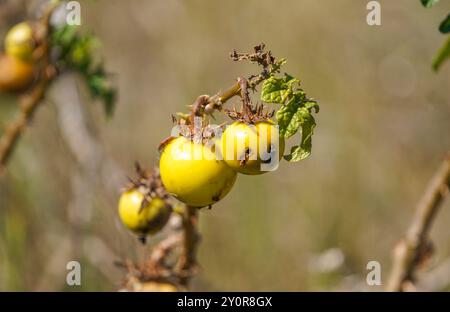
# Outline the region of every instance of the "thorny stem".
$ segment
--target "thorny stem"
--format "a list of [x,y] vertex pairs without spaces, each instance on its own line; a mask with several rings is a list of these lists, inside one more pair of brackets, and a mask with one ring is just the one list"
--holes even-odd
[[428,236],[432,223],[445,197],[448,195],[450,186],[450,154],[449,154],[431,180],[426,190],[417,206],[415,215],[404,239],[398,243],[394,250],[394,258],[393,266],[387,288],[388,291],[403,291],[408,284],[414,282],[414,275],[417,268],[428,254],[430,246]]
[[190,123],[193,127],[194,123],[194,118],[197,117],[201,117],[202,115],[201,110],[207,105],[209,100],[209,96],[207,95],[202,95],[197,98],[192,107],[192,112],[190,116]]
[[237,83],[225,91],[221,93],[218,97],[218,102],[223,103],[227,102],[228,100],[237,95],[240,93],[240,85],[241,84]]
[[238,78],[238,82],[240,86],[242,102],[243,102],[243,111],[245,115],[245,116],[249,117],[251,113],[251,108],[252,110],[250,96],[248,90],[248,83],[247,79],[240,77]]
[[5,133],[3,135],[0,140],[0,174],[2,174],[3,170],[20,138],[23,131],[26,126],[32,119],[37,108],[45,96],[49,84],[56,75],[56,72],[50,61],[49,32],[50,34],[50,18],[52,13],[56,6],[50,4],[41,21],[42,25],[42,43],[36,50],[43,52],[38,59],[42,62],[38,77],[38,81],[33,87],[31,91],[27,94],[22,95],[20,99],[20,104],[21,110],[18,117],[6,127]]
[[224,104],[233,97],[241,94],[242,80],[246,81],[247,88],[254,90],[257,85],[258,85],[266,79],[272,74],[279,71],[279,69],[283,61],[278,61],[272,56],[271,51],[264,52],[265,45],[263,43],[253,48],[255,53],[239,53],[234,51],[229,55],[233,61],[249,60],[262,66],[263,68],[262,72],[258,75],[251,76],[248,80],[243,78],[238,78],[236,83],[226,90],[215,95],[214,96],[202,95],[198,97],[192,107],[190,118],[191,124],[195,116],[202,116],[204,108],[208,105],[217,110],[221,110],[223,105]]
[[190,278],[194,272],[197,266],[196,253],[197,255],[197,247],[200,240],[200,236],[197,230],[198,218],[198,208],[194,207],[186,206],[185,214],[183,217],[183,228],[184,234],[182,251],[177,264],[177,270],[181,273],[185,272],[188,274],[179,274],[183,277],[180,279],[180,283],[185,287],[189,282]]

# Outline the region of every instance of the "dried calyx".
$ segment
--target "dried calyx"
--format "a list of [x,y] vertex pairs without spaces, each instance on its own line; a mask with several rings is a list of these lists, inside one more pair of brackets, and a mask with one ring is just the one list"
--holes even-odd
[[170,197],[163,185],[159,173],[159,171],[156,167],[152,170],[146,170],[141,167],[139,163],[136,162],[135,167],[137,178],[128,177],[129,182],[126,187],[126,191],[137,190],[144,195],[144,199],[142,202],[141,209],[150,203],[153,198],[160,198],[165,200],[167,204],[171,204],[169,201]]
[[274,114],[274,110],[270,111],[266,109],[262,103],[251,107],[250,110],[246,112],[243,108],[243,105],[239,111],[234,106],[232,110],[226,110],[228,117],[235,121],[239,121],[248,124],[254,124],[258,122],[263,122],[268,121],[272,118]]
[[240,95],[242,103],[241,107],[239,111],[237,111],[235,105],[232,110],[225,110],[228,117],[235,121],[239,121],[248,124],[254,124],[260,122],[269,121],[274,114],[274,110],[270,111],[266,110],[263,103],[258,104],[254,105],[252,104],[249,92],[249,84],[246,78],[238,78],[238,82],[240,86]]

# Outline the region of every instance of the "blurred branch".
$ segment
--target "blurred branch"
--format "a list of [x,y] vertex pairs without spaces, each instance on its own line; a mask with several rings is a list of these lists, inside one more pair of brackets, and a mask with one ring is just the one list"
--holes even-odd
[[93,266],[109,281],[113,284],[117,283],[118,278],[120,277],[120,273],[112,260],[113,259],[117,259],[118,257],[115,253],[106,243],[101,237],[94,235],[90,235],[83,238],[83,254],[90,263]]
[[67,235],[62,235],[58,234],[56,243],[52,246],[54,251],[52,253],[48,253],[48,257],[46,260],[46,265],[40,272],[39,277],[32,289],[34,291],[48,291],[52,289],[58,289],[58,287],[62,286],[66,279],[60,277],[65,275],[66,269],[66,265],[67,261],[71,258],[72,242]]
[[0,1],[0,24],[4,24],[3,23],[8,21],[9,20],[15,19],[20,15],[22,15],[25,8],[25,0],[15,0],[13,1],[9,1],[5,3],[4,3]]
[[[59,76],[49,97],[55,105],[58,115],[58,122],[62,139],[75,159],[78,166],[69,176],[71,180],[71,197],[67,204],[68,223],[73,247],[73,252],[78,256],[82,254],[107,277],[111,280],[115,278],[105,273],[113,271],[107,268],[113,261],[112,252],[105,242],[99,237],[93,237],[89,241],[89,237],[83,237],[83,246],[79,237],[82,228],[91,220],[94,200],[100,200],[99,189],[103,190],[108,196],[117,192],[123,182],[120,177],[125,175],[123,171],[103,149],[101,144],[89,123],[89,119],[79,93],[74,73],[67,72]],[[91,244],[86,245],[88,240]]]
[[450,153],[435,174],[418,204],[416,209],[416,213],[404,239],[398,243],[394,250],[394,259],[392,272],[387,286],[387,290],[392,291],[400,291],[404,290],[404,286],[413,282],[416,269],[422,262],[429,252],[429,246],[428,235],[433,221],[443,200],[449,194],[450,180]]
[[153,248],[149,261],[154,264],[158,266],[162,264],[164,260],[171,251],[179,244],[182,239],[181,235],[177,234],[172,234],[160,242]]
[[177,264],[177,269],[183,277],[180,279],[180,283],[185,287],[189,282],[190,278],[195,271],[197,267],[197,259],[196,261],[197,249],[198,244],[200,241],[200,235],[197,230],[198,220],[198,208],[194,207],[187,206],[183,218],[183,230],[184,234],[183,239],[183,248]]
[[44,74],[45,78],[41,79],[29,94],[22,97],[21,100],[21,110],[18,117],[6,127],[5,132],[0,140],[0,171],[5,166],[26,125],[30,122],[37,108],[44,96],[48,85],[52,77]]
[[[84,173],[91,176],[85,181],[94,181],[109,194],[116,194],[117,190],[121,187],[125,179],[126,173],[118,165],[110,155],[106,153],[102,145],[89,122],[85,106],[80,97],[74,72],[67,72],[59,76],[52,91],[51,99],[57,109],[58,115],[58,121],[62,136],[71,153]],[[87,186],[93,191],[93,186]]]
[[38,61],[42,62],[37,82],[29,93],[21,96],[20,101],[21,110],[18,117],[7,126],[5,132],[0,140],[0,174],[2,173],[3,169],[10,157],[25,127],[32,119],[37,108],[45,96],[49,84],[56,75],[56,71],[50,61],[50,41],[49,37],[50,31],[50,17],[56,5],[50,5],[44,15],[41,21],[42,28],[38,34],[40,35],[36,40],[41,43],[36,49],[37,55],[39,55]]
[[441,291],[445,289],[450,286],[450,259],[447,259],[442,263],[431,271],[421,275],[416,285],[417,286],[417,290],[422,291]]

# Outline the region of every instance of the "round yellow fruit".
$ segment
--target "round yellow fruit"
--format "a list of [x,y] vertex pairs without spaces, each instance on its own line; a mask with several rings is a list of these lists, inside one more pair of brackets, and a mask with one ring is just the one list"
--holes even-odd
[[179,200],[192,207],[202,207],[212,205],[224,197],[231,189],[234,184],[237,175],[235,171],[228,167],[223,160],[217,159],[216,155],[211,148],[202,144],[195,143],[183,137],[178,137],[171,140],[163,149],[160,160],[160,173],[162,181],[167,191],[173,195]]
[[136,283],[133,287],[133,291],[140,292],[177,292],[178,290],[176,286],[172,284],[163,282],[155,282],[152,281],[148,282]]
[[[234,170],[240,173],[250,175],[256,175],[275,170],[278,166],[278,162],[282,158],[284,151],[285,143],[283,138],[279,136],[277,126],[272,122],[268,121],[264,121],[253,124],[247,124],[243,122],[235,122],[226,128],[218,144],[226,164]],[[272,158],[275,155],[277,159]]]
[[5,50],[8,55],[16,57],[24,61],[31,61],[34,47],[33,34],[33,30],[29,23],[23,22],[12,27],[7,33],[5,39]]
[[8,55],[0,55],[0,91],[7,92],[17,92],[25,90],[29,86],[33,80],[34,76],[34,67],[31,63],[25,62],[15,57]]
[[142,203],[144,199],[144,195],[139,191],[134,189],[134,190],[127,191],[122,194],[119,201],[119,215],[122,222],[127,228],[136,233],[141,234],[153,234],[162,229],[169,219],[171,211],[171,207],[161,198],[154,198],[146,205],[142,208]]

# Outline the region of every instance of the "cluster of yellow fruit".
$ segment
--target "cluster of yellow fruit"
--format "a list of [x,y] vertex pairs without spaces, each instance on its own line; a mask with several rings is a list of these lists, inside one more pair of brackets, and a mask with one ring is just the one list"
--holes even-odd
[[[261,147],[268,148],[263,152],[278,155],[280,160],[284,151],[284,139],[270,134],[276,130],[274,123],[269,120],[253,124],[237,121],[229,125],[217,141],[214,147],[220,149],[218,154],[213,147],[203,144],[196,143],[181,136],[170,141],[163,149],[160,160],[160,169],[162,181],[167,191],[186,204],[193,207],[203,207],[211,205],[223,198],[231,189],[236,179],[238,173],[249,175],[257,175],[269,172],[262,169],[263,161]],[[194,155],[204,155],[198,160]],[[231,148],[232,152],[227,154],[226,150]],[[275,137],[278,142],[273,142]]]
[[[238,173],[249,175],[258,175],[267,172],[260,168],[264,161],[261,157],[260,148],[265,146],[271,155],[278,155],[278,161],[282,157],[284,150],[284,139],[278,136],[272,136],[272,132],[278,130],[273,122],[266,120],[253,124],[237,121],[227,127],[223,134],[215,142],[214,147],[207,144],[197,143],[181,135],[170,139],[162,148],[159,167],[162,183],[166,191],[180,201],[189,206],[199,208],[209,206],[217,202],[227,195],[234,185]],[[152,234],[157,232],[164,226],[168,219],[168,208],[164,200],[156,197],[144,205],[142,203],[144,196],[137,188],[123,193],[119,201],[119,215],[123,223],[132,231],[139,234]],[[233,157],[221,157],[217,155],[223,155],[227,145],[233,147]],[[255,153],[256,157],[242,161],[243,157],[240,152]],[[244,143],[244,148],[238,148],[238,140]],[[251,148],[257,149],[251,152]],[[216,153],[216,148],[220,150]],[[257,143],[252,145],[251,142]]]
[[16,25],[9,30],[5,38],[5,53],[0,55],[0,92],[19,92],[24,90],[30,85],[34,78],[34,69],[33,54],[34,48],[33,29],[30,24],[26,22],[23,22]]

